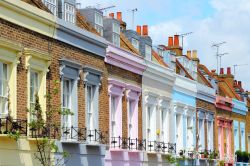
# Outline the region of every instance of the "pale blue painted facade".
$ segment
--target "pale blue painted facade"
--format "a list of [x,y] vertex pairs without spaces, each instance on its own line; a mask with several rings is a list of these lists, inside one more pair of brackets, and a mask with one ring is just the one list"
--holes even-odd
[[246,103],[245,102],[234,99],[232,99],[233,104],[234,106],[232,111],[239,114],[244,115],[246,115],[248,110],[247,109]]
[[191,106],[196,107],[196,98],[193,96],[191,96],[182,92],[175,90],[173,92],[173,100],[176,101],[180,102],[184,104],[190,105]]
[[234,151],[237,152],[235,151],[240,150],[239,141],[239,122],[235,120],[233,121],[234,133]]

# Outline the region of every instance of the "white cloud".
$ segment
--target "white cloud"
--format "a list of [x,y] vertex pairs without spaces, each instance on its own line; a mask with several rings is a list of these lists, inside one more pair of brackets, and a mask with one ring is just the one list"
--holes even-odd
[[164,22],[154,25],[150,29],[150,33],[155,44],[166,44],[168,35],[172,35],[178,32],[182,33],[184,32],[193,31],[194,33],[185,39],[185,48],[193,49],[197,49],[200,57],[201,63],[205,64],[211,69],[216,68],[216,63],[215,50],[211,46],[213,42],[219,42],[226,41],[227,43],[220,48],[220,53],[228,52],[229,54],[222,57],[223,61],[222,66],[225,67],[233,66],[235,64],[243,64],[248,63],[249,65],[247,66],[238,67],[236,71],[236,79],[243,80],[243,86],[249,90],[250,90],[250,77],[249,70],[250,66],[250,20],[249,22],[250,14],[250,0],[241,0],[237,1],[233,0],[212,0],[211,3],[215,10],[215,12],[212,16],[199,20],[195,20],[183,18],[178,18],[178,20]]

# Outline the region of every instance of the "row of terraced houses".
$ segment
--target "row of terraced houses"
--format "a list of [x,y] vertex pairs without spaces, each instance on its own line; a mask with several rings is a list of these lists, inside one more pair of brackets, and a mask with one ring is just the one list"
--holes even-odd
[[[250,127],[248,111],[250,107],[249,93],[243,89],[241,81],[235,80],[230,67],[219,71],[211,70],[201,63],[196,50],[184,52],[180,44],[178,35],[170,36],[167,43],[153,47],[147,25],[137,26],[135,30],[127,28],[121,12],[113,13],[105,16],[101,10],[91,7],[81,9],[76,7],[76,0],[0,0],[0,165],[26,166],[39,165],[33,154],[36,150],[34,138],[43,137],[42,132],[32,130],[28,124],[34,117],[26,110],[34,105],[37,93],[43,113],[42,117],[46,120],[45,114],[47,107],[46,92],[53,89],[55,79],[59,82],[60,86],[58,95],[51,101],[53,106],[69,110],[72,114],[53,114],[53,121],[59,124],[55,140],[60,152],[65,151],[69,152],[70,156],[64,164],[75,166],[81,165],[88,166],[130,166],[169,165],[166,155],[170,154],[174,156],[185,156],[187,165],[193,165],[188,162],[195,162],[195,165],[207,165],[206,154],[219,153],[212,161],[213,166],[221,160],[227,165],[232,165],[236,162],[235,155],[236,150],[249,151],[250,147]],[[7,135],[17,128],[20,133],[20,139],[16,141]],[[61,153],[53,153],[54,159],[59,158]]]

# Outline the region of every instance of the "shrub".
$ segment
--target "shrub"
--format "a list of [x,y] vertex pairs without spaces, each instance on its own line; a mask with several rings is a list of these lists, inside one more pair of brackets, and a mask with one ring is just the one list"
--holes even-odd
[[242,152],[239,150],[238,149],[235,153],[235,154],[237,157],[237,162],[242,162]]
[[247,152],[245,151],[243,152],[242,153],[242,161],[246,163],[249,161],[249,156]]

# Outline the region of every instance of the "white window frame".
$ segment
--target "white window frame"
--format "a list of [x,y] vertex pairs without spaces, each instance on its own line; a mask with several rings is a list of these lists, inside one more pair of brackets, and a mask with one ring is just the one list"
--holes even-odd
[[[62,93],[63,91],[62,96],[62,111],[67,111],[67,110],[71,112],[72,107],[71,103],[72,97],[72,80],[65,78],[62,81]],[[62,115],[62,125],[65,131],[66,128],[66,130],[70,130],[70,129],[72,125],[72,115],[68,114],[69,115]],[[65,85],[66,81],[68,84],[68,90],[67,92],[65,91],[66,89]],[[66,100],[66,104],[65,102],[64,100]],[[64,105],[65,104],[67,105]]]
[[112,38],[112,42],[115,46],[120,47],[120,25],[118,23],[114,22],[112,25],[112,32],[113,30]]
[[86,87],[87,94],[86,92],[87,97],[86,95],[87,105],[86,104],[87,108],[87,124],[88,130],[94,130],[94,120],[95,120],[94,118],[95,114],[94,116],[94,111],[93,107],[94,108],[93,106],[95,97],[94,98],[95,92],[95,90],[96,86],[94,85],[88,84]]
[[[29,86],[30,90],[30,99],[29,97],[30,104],[30,122],[34,121],[38,120],[37,119],[36,115],[32,114],[34,113],[33,110],[35,106],[36,99],[36,95],[39,95],[40,83],[40,79],[39,81],[40,75],[40,73],[38,71],[31,69],[30,74],[30,85],[29,83],[30,87]],[[34,84],[32,86],[32,80],[34,80]],[[34,79],[33,77],[34,75]]]
[[66,3],[65,2],[64,7],[65,11],[64,9],[65,13],[65,21],[72,23],[75,23],[75,8],[72,4]]
[[167,138],[168,140],[167,136],[168,126],[167,122],[168,118],[168,112],[166,108],[162,108],[161,113],[161,137],[162,135],[161,140],[162,142],[166,142],[168,141]]
[[204,119],[198,119],[198,128],[199,136],[199,140],[198,143],[199,141],[198,147],[199,145],[199,150],[205,150],[205,132],[204,123]]
[[0,63],[0,110],[1,108],[0,113],[0,117],[4,117],[7,116],[8,112],[8,99],[9,95],[7,94],[9,94],[8,90],[9,92],[9,84],[8,86],[9,78],[9,69],[8,64],[1,62]]
[[128,137],[133,139],[135,139],[131,137],[133,137],[132,132],[134,128],[133,120],[134,120],[135,109],[133,108],[135,105],[135,101],[130,99],[128,101]]
[[131,42],[135,49],[136,48],[138,51],[139,49],[139,41],[137,39],[133,38],[132,37],[132,42]]
[[54,14],[52,15],[57,15],[57,0],[44,0],[44,3],[47,8]]
[[110,114],[111,112],[111,117],[110,115],[111,121],[111,137],[117,137],[116,132],[116,119],[117,107],[116,102],[118,99],[119,98],[113,95],[111,95],[110,100],[111,107],[110,107],[111,109]]
[[152,58],[152,47],[146,44],[145,47],[145,55],[146,59],[150,60],[151,62]]
[[188,148],[192,148],[193,142],[193,126],[194,128],[193,121],[193,117],[191,116],[187,116],[187,141],[188,145],[187,146]]
[[95,15],[95,28],[97,31],[97,32],[101,34],[102,37],[103,35],[103,16],[99,13],[96,12]]
[[213,129],[214,131],[213,125],[214,127],[213,123],[215,122],[211,121],[207,121],[207,135],[208,137],[207,142],[208,146],[208,150],[213,150],[214,148],[213,141],[214,143],[214,134]]

